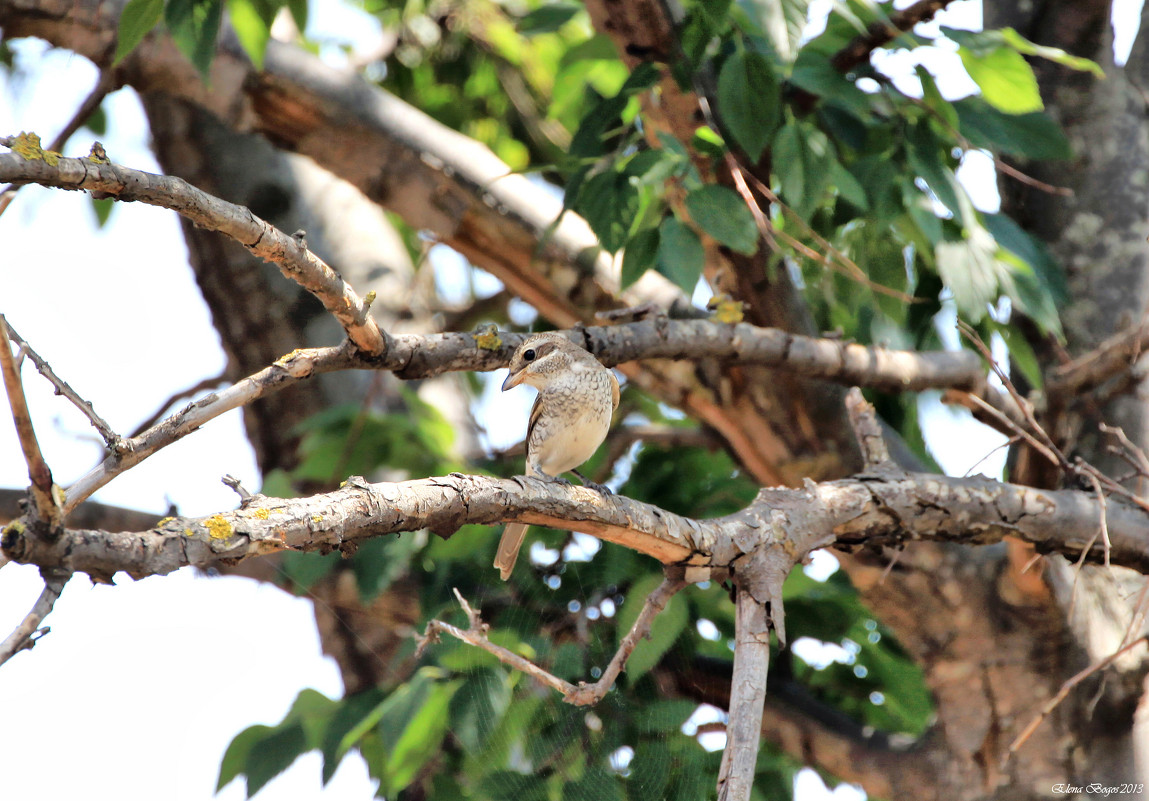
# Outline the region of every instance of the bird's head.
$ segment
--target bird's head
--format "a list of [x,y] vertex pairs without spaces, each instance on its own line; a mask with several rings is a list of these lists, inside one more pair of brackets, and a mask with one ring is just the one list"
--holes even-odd
[[510,373],[502,385],[503,392],[524,383],[540,390],[571,366],[581,350],[584,356],[590,356],[562,335],[554,332],[547,332],[533,335],[522,342],[513,355],[509,365]]

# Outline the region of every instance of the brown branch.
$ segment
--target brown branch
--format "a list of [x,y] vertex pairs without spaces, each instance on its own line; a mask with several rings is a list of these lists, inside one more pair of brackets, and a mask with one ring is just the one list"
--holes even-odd
[[640,640],[648,636],[654,619],[665,607],[672,596],[688,585],[679,569],[673,579],[669,575],[647,599],[638,617],[627,634],[599,680],[591,685],[581,681],[577,686],[555,676],[541,667],[504,647],[491,643],[486,635],[490,627],[482,621],[480,613],[467,602],[456,587],[452,590],[468,618],[468,629],[464,630],[437,619],[429,621],[423,635],[419,638],[415,655],[418,659],[428,646],[437,641],[440,633],[445,632],[464,642],[490,653],[503,663],[532,677],[562,694],[564,701],[576,706],[588,706],[596,704],[609,692],[629,657]]
[[[212,196],[175,177],[152,174],[111,163],[95,154],[83,159],[62,157],[50,161],[43,156],[27,158],[16,153],[0,154],[0,179],[19,184],[31,183],[71,190],[85,190],[122,201],[137,201],[176,211],[199,227],[223,233],[241,244],[255,255],[279,267],[283,274],[314,295],[339,322],[357,347],[369,354],[383,354],[387,347],[386,336],[369,316],[369,303],[359,298],[337,273],[307,248],[303,237],[289,236],[243,207]],[[0,144],[12,148],[20,146],[16,137],[0,137]]]
[[45,587],[30,611],[12,633],[0,643],[0,665],[2,665],[19,651],[32,648],[42,634],[47,633],[47,629],[40,630],[40,623],[50,613],[70,575],[45,577]]
[[[370,484],[354,478],[336,491],[307,498],[277,499],[257,495],[241,509],[195,518],[171,518],[147,531],[115,533],[77,528],[49,542],[16,523],[5,528],[0,546],[15,561],[105,576],[122,569],[135,576],[165,574],[185,565],[207,567],[284,549],[315,551],[345,548],[366,537],[425,529],[447,535],[465,524],[491,525],[515,521],[585,532],[647,555],[667,565],[684,562],[728,570],[755,542],[767,540],[796,558],[813,549],[831,544],[847,551],[862,547],[894,546],[913,539],[990,544],[1010,535],[1032,544],[1042,553],[1057,552],[1075,557],[1085,548],[1091,561],[1103,562],[1104,550],[1088,541],[1098,525],[1100,509],[1093,491],[1036,489],[978,477],[958,478],[913,473],[888,478],[871,475],[807,485],[802,489],[765,488],[747,508],[726,517],[695,521],[622,496],[603,496],[592,489],[527,478],[504,479],[458,474],[402,482]],[[1109,500],[1107,511],[1111,563],[1149,574],[1149,516],[1141,509]]]
[[51,471],[44,459],[38,443],[24,393],[18,367],[12,352],[8,326],[5,317],[0,314],[0,368],[14,423],[28,469],[31,482],[31,493],[36,512],[36,517],[54,527],[60,522],[60,508],[54,493],[54,484]]
[[17,344],[21,350],[33,363],[42,376],[50,382],[55,389],[55,394],[62,396],[73,403],[99,433],[109,447],[114,447],[120,437],[102,417],[96,413],[91,402],[84,399],[54,372],[50,365],[32,349],[29,344],[7,323],[8,337]]
[[736,642],[730,695],[726,745],[723,755],[718,778],[718,801],[748,801],[752,789],[760,738],[770,652],[770,621],[766,606],[744,586],[738,586],[736,595],[735,634]]
[[887,19],[870,23],[865,34],[859,34],[831,58],[831,64],[839,72],[845,73],[868,60],[871,52],[893,41],[919,23],[932,19],[937,12],[942,10],[953,0],[919,0],[913,4],[902,10],[889,15]]

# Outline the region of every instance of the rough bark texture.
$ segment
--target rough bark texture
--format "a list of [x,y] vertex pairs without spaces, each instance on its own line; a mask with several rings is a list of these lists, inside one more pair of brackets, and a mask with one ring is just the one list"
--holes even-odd
[[[1114,63],[1109,4],[1095,0],[1086,3],[1044,2],[1013,7],[986,6],[986,26],[1012,25],[1030,39],[1096,60],[1107,73],[1104,81],[1042,61],[1035,65],[1048,111],[1064,126],[1077,156],[1069,165],[1025,165],[1037,178],[1073,189],[1073,197],[1054,197],[1022,184],[1007,181],[1002,185],[1003,208],[1045,241],[1066,270],[1072,304],[1062,314],[1070,354],[1085,352],[1119,329],[1142,319],[1146,310],[1149,218],[1149,138],[1145,125],[1149,59],[1142,30],[1125,68]],[[1064,714],[1072,743],[1066,748],[1075,765],[1083,766],[1086,778],[1100,782],[1147,781],[1149,740],[1144,717],[1134,715],[1143,702],[1146,659],[1143,649],[1115,664],[1102,688],[1072,694]],[[1085,664],[1116,651],[1129,626],[1132,608],[1144,579],[1126,572],[1087,569],[1076,579],[1066,561],[1050,559],[1047,574],[1055,595],[1047,601],[1063,619],[1070,608],[1062,677]],[[1124,472],[1118,461],[1105,452],[1106,439],[1097,433],[1098,421],[1120,426],[1141,448],[1147,444],[1143,387],[1101,407],[1049,405],[1041,421],[1067,451],[1076,451],[1115,475]],[[1027,452],[1018,459],[1019,479],[1038,486],[1052,486],[1059,478]]]

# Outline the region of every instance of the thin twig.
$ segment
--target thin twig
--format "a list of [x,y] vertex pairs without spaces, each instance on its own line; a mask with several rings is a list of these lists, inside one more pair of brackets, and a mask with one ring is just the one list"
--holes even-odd
[[161,403],[150,417],[141,423],[137,427],[129,436],[137,437],[162,419],[165,412],[177,403],[183,400],[194,397],[202,392],[214,389],[226,383],[227,379],[226,373],[207,378],[188,388],[178,391]]
[[654,620],[674,595],[688,585],[680,573],[672,578],[669,570],[663,581],[645,601],[643,607],[631,628],[621,641],[617,650],[599,680],[593,686],[581,681],[577,688],[566,694],[563,700],[577,706],[593,705],[603,698],[611,688],[640,640],[649,636],[650,630]]
[[1055,696],[1045,704],[1040,712],[1011,743],[1003,759],[1003,766],[1028,739],[1049,714],[1067,697],[1074,687],[1093,674],[1107,667],[1118,658],[1146,640],[1149,636],[1144,634],[1100,661],[1084,669],[1063,683]]
[[0,645],[0,666],[21,650],[32,648],[38,639],[37,632],[42,621],[51,611],[70,575],[45,578],[45,587],[31,610],[16,628]]
[[474,610],[463,597],[456,587],[452,590],[468,618],[469,628],[464,630],[438,619],[429,621],[423,635],[419,638],[415,655],[418,659],[430,644],[437,642],[439,633],[445,632],[464,642],[488,652],[505,664],[536,679],[566,696],[578,690],[575,686],[557,677],[521,656],[508,649],[490,642],[487,636],[489,626],[482,621],[478,611]]
[[33,363],[42,376],[52,384],[55,389],[55,394],[64,397],[79,409],[100,434],[108,447],[114,448],[121,438],[102,417],[95,412],[92,403],[84,399],[54,372],[50,365],[31,348],[27,341],[22,338],[9,323],[7,328],[9,337]]
[[1019,182],[1054,196],[1073,197],[1075,193],[1072,188],[1053,185],[1041,181],[1019,170],[1006,162],[999,156],[995,156],[994,165],[1000,173],[1013,178]]
[[1125,449],[1131,454],[1133,459],[1131,463],[1142,476],[1149,476],[1149,458],[1144,450],[1129,439],[1121,426],[1111,426],[1101,422],[1098,427],[1102,432],[1114,435]]
[[1105,567],[1110,567],[1110,560],[1111,544],[1107,522],[1107,501],[1100,482],[1098,478],[1092,474],[1087,473],[1087,476],[1090,480],[1094,488],[1097,498],[1099,506],[1099,533],[1102,541]]
[[38,517],[54,528],[60,521],[60,511],[53,494],[53,481],[51,471],[43,457],[36,436],[24,393],[18,367],[13,357],[6,319],[0,314],[0,365],[14,423],[29,472],[31,482],[31,493]]

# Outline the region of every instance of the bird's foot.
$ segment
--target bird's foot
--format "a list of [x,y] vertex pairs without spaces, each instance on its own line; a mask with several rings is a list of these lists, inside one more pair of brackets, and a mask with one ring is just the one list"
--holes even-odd
[[614,495],[613,491],[605,484],[599,484],[590,480],[578,471],[576,470],[571,470],[571,472],[579,478],[583,485],[597,491],[601,494],[606,495]]

